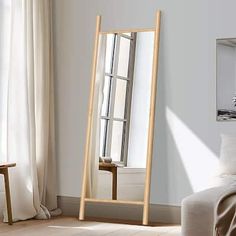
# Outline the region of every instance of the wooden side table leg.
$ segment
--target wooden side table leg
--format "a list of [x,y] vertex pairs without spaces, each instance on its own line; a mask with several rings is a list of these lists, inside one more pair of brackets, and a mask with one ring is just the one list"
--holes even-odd
[[11,225],[12,225],[13,221],[12,223],[12,214],[11,203],[10,190],[9,177],[8,172],[8,168],[7,168],[3,170],[5,185],[5,190],[6,198],[7,208],[8,220],[8,224]]
[[114,167],[112,169],[112,182],[113,180],[112,187],[112,200],[117,200],[117,169],[118,168]]

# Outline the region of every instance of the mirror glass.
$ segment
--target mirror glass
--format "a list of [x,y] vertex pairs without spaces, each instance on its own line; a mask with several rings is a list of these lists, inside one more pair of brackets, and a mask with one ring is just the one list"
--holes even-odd
[[217,67],[216,65],[217,83],[217,111],[217,120],[219,121],[236,120],[236,39],[232,38],[230,39],[217,39],[216,43]]
[[152,71],[154,43],[154,31],[140,32],[100,34],[98,56],[96,74],[96,79],[94,103],[94,116],[92,128],[92,144],[90,150],[90,165],[88,189],[89,198],[116,200],[143,201],[144,195],[148,133]]

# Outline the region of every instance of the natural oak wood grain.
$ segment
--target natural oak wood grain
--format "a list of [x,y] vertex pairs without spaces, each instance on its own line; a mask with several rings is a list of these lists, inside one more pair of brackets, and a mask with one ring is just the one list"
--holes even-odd
[[86,140],[85,148],[84,165],[84,170],[82,184],[81,200],[80,204],[80,208],[79,219],[82,220],[84,219],[85,201],[86,194],[87,174],[88,163],[89,155],[90,144],[92,123],[93,111],[94,93],[95,87],[96,73],[97,61],[98,51],[99,35],[101,24],[101,16],[98,15],[96,19],[96,27],[95,38],[94,51],[92,69],[92,74],[89,103],[88,118]]
[[155,30],[155,28],[140,28],[138,29],[121,29],[115,30],[103,31],[99,33],[102,34],[111,34],[118,33],[116,34],[135,32],[154,32]]
[[102,199],[86,198],[85,197],[85,201],[88,202],[104,203],[120,204],[129,204],[138,205],[142,205],[145,204],[141,201],[132,201],[122,200],[118,200]]
[[144,194],[144,199],[143,220],[143,224],[146,225],[148,224],[149,204],[150,198],[150,193],[151,171],[152,164],[153,148],[153,138],[154,136],[155,118],[156,94],[157,88],[157,82],[159,51],[160,33],[161,15],[161,11],[157,11],[156,18],[156,27],[155,31],[154,48],[152,74],[151,92],[150,105],[149,121],[148,134],[147,157],[146,168],[145,187]]

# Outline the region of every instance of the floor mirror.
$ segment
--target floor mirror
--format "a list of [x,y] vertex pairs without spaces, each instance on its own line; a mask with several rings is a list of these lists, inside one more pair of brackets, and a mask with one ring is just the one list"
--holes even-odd
[[143,217],[142,221],[143,225],[148,225],[151,174],[155,112],[155,107],[158,67],[158,58],[160,35],[160,24],[161,12],[157,10],[155,27],[148,29],[132,29],[112,30],[107,32],[101,31],[101,16],[97,16],[91,85],[89,103],[87,134],[85,147],[84,170],[83,177],[79,219],[84,221],[86,210],[86,203],[93,202],[97,203],[128,204],[140,205],[143,209]]

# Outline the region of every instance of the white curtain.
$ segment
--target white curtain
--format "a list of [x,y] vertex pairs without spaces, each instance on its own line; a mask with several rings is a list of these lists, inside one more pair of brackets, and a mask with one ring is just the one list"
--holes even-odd
[[[1,133],[1,150],[0,162],[16,162],[17,167],[10,169],[10,177],[13,219],[14,221],[27,219],[33,217],[46,219],[50,217],[49,211],[53,210],[57,208],[56,195],[56,184],[54,142],[54,129],[53,72],[52,47],[51,10],[52,12],[51,0],[2,0],[1,4],[9,5],[9,9],[11,9],[11,17],[2,15],[1,17],[8,23],[4,24],[7,34],[5,37],[5,48],[0,49],[5,51],[0,58],[0,76],[0,97],[1,105],[0,109]],[[3,220],[7,221],[6,211]],[[0,33],[0,38],[3,37]]]
[[94,95],[93,110],[92,125],[91,140],[89,152],[88,170],[87,183],[87,191],[86,196],[89,197],[96,198],[98,189],[97,183],[98,179],[99,160],[100,142],[100,120],[101,112],[103,97],[103,89],[105,74],[105,59],[104,61],[106,50],[106,37],[101,35],[99,39],[98,52],[97,66],[96,75]]

